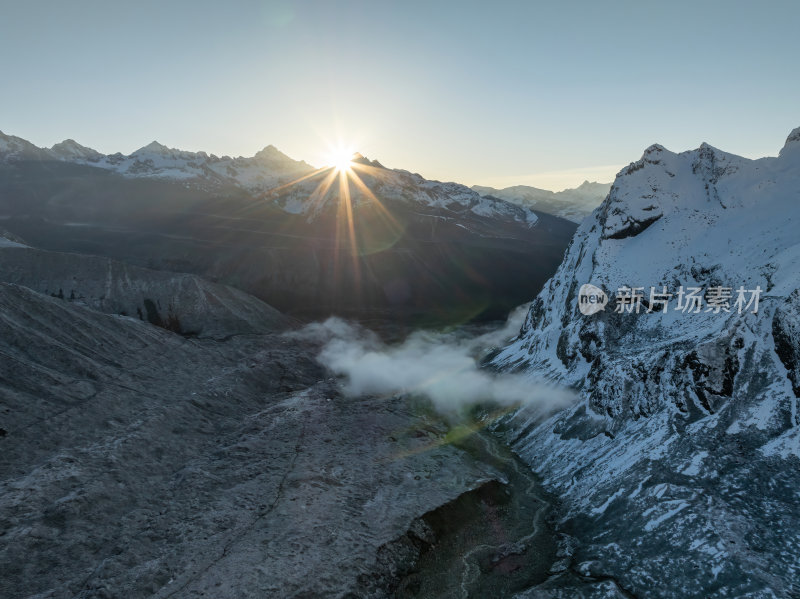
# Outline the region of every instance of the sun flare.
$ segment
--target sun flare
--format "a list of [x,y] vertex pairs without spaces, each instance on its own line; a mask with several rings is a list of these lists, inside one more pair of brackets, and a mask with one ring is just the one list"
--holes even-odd
[[[405,229],[361,177],[368,177],[370,182],[385,178],[385,169],[365,159],[353,146],[341,143],[336,145],[328,144],[325,153],[320,155],[324,166],[270,190],[267,195],[274,197],[289,189],[300,186],[301,192],[307,195],[309,220],[322,213],[329,200],[334,200],[335,218],[333,222],[335,242],[333,248],[334,278],[339,275],[341,263],[352,261],[350,283],[358,290],[361,284],[361,258],[365,256],[381,252],[393,246],[401,237]],[[313,190],[306,182],[316,182]]]
[[329,154],[327,160],[328,165],[334,168],[338,171],[350,171],[352,163],[352,158],[355,152],[352,148],[344,147],[339,147],[332,150]]

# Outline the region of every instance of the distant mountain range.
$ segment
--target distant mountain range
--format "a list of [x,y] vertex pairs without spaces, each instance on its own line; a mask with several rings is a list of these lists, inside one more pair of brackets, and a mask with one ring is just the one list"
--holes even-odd
[[[305,162],[292,159],[271,144],[251,157],[216,156],[203,151],[195,152],[171,148],[154,141],[128,155],[117,153],[105,155],[68,138],[48,148],[40,148],[25,139],[0,132],[0,161],[57,161],[103,169],[130,178],[158,179],[180,182],[195,188],[213,192],[233,186],[251,193],[266,192],[319,170]],[[554,192],[524,185],[498,189],[475,185],[470,189],[456,183],[441,183],[424,179],[407,171],[386,169],[378,161],[370,161],[357,154],[356,162],[379,168],[386,175],[393,173],[387,187],[422,186],[421,193],[416,199],[425,202],[429,196],[434,203],[458,203],[488,214],[495,209],[507,212],[508,208],[493,201],[498,199],[578,223],[598,205],[609,191],[611,185],[586,181],[577,188]],[[296,199],[303,193],[295,189],[292,200],[283,205],[287,211],[303,212],[310,207],[298,205]],[[532,223],[536,218],[532,212],[521,216]]]
[[199,187],[211,190],[233,185],[251,191],[264,191],[313,171],[313,167],[302,161],[293,160],[271,145],[267,146],[252,157],[220,157],[204,152],[193,152],[169,148],[155,141],[128,155],[119,153],[104,155],[69,138],[49,148],[40,148],[24,139],[0,132],[0,161],[22,161],[26,160],[57,161],[95,167],[133,178],[153,178],[187,182]]
[[499,189],[476,185],[471,188],[483,196],[499,198],[530,208],[579,223],[599,205],[609,192],[611,184],[584,181],[579,187],[556,192],[540,189],[534,187],[522,185]]
[[[131,178],[180,182],[189,187],[210,192],[223,192],[233,186],[252,194],[265,193],[280,188],[282,193],[271,196],[285,198],[277,204],[287,212],[296,213],[319,212],[321,203],[307,201],[322,179],[286,189],[282,186],[316,173],[327,173],[330,169],[317,169],[303,161],[295,161],[270,144],[252,157],[231,157],[171,148],[154,141],[128,155],[119,153],[104,155],[71,139],[56,144],[50,148],[40,148],[22,138],[5,134],[0,130],[0,162],[41,161],[55,161],[97,168]],[[533,224],[537,217],[524,202],[513,201],[521,210],[496,199],[507,200],[498,194],[495,198],[485,198],[463,185],[430,181],[407,171],[389,169],[356,153],[354,163],[367,169],[384,194],[408,199],[423,204],[442,207],[457,206],[485,215],[494,214]],[[355,196],[364,197],[357,188]],[[541,210],[552,215],[552,210]]]
[[485,197],[461,184],[426,180],[418,174],[385,167],[360,155],[354,156],[352,171],[345,173],[331,167],[318,169],[290,158],[271,145],[247,159],[170,149],[156,141],[128,155],[104,155],[70,140],[42,149],[19,137],[0,133],[0,217],[6,230],[36,248],[99,255],[151,269],[194,274],[241,289],[288,313],[320,317],[330,314],[386,316],[401,320],[407,316],[438,314],[447,321],[498,316],[534,295],[555,269],[574,230],[573,223],[503,199]]

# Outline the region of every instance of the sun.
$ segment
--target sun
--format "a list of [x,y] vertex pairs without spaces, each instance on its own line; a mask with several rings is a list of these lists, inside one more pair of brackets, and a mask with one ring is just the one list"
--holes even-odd
[[334,227],[335,241],[333,248],[334,277],[337,276],[339,265],[349,255],[352,262],[352,283],[357,290],[361,285],[361,257],[383,251],[394,245],[402,236],[404,228],[361,177],[381,179],[384,171],[380,164],[370,162],[354,149],[355,144],[327,144],[325,153],[320,152],[322,167],[306,173],[294,180],[272,189],[267,194],[272,197],[305,181],[317,181],[316,187],[308,195],[308,214],[318,215],[328,203],[329,198],[334,200],[335,217],[332,221]]
[[331,150],[328,155],[327,160],[328,165],[332,167],[337,171],[342,171],[346,172],[351,170],[352,164],[352,158],[355,152],[352,148],[340,146]]

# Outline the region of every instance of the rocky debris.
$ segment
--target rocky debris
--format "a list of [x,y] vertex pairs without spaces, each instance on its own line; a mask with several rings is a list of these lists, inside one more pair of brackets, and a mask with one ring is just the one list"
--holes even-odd
[[15,285],[0,284],[0,421],[0,517],[0,596],[7,597],[283,597],[342,596],[376,568],[378,549],[410,528],[417,517],[497,476],[495,471],[442,441],[445,428],[410,406],[406,398],[344,398],[313,358],[309,347],[279,333],[235,336],[223,341],[182,337],[134,318],[104,314]]

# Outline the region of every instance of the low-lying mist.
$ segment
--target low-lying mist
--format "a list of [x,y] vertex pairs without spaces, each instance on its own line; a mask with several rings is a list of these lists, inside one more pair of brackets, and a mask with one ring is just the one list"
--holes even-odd
[[422,395],[430,399],[439,412],[454,414],[471,405],[483,402],[493,402],[502,406],[522,405],[535,407],[545,412],[566,406],[576,398],[572,392],[520,374],[499,373],[480,367],[480,361],[491,349],[503,345],[517,335],[528,308],[525,304],[514,310],[503,327],[482,334],[474,328],[465,327],[448,332],[422,330],[412,333],[401,343],[387,344],[375,333],[356,324],[334,317],[320,323],[312,323],[290,335],[323,343],[317,359],[336,374],[344,377],[344,392],[351,396],[370,394],[387,395],[406,393]]

